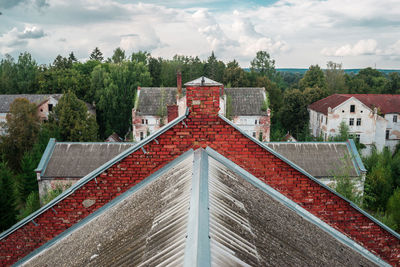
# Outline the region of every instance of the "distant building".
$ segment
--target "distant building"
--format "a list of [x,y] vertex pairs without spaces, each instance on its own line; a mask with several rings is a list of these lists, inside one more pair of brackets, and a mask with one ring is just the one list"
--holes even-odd
[[350,139],[345,142],[270,142],[265,144],[269,147],[288,159],[295,163],[321,182],[326,185],[333,187],[336,182],[335,178],[342,176],[348,177],[353,180],[356,187],[359,192],[363,194],[365,177],[367,171],[362,162],[353,140]]
[[[1,127],[1,123],[5,123],[7,114],[10,112],[10,107],[13,102],[18,98],[24,98],[28,100],[28,101],[37,105],[37,112],[40,119],[42,121],[48,120],[49,114],[58,103],[63,94],[16,94],[12,95],[0,95],[0,135],[4,135],[7,131]],[[88,108],[88,112],[93,115],[97,115],[95,109],[91,104],[85,103],[86,107]]]
[[[142,140],[169,122],[176,118],[185,114],[186,110],[186,89],[181,87],[181,77],[178,73],[177,80],[178,87],[157,88],[155,87],[138,88],[136,102],[132,112],[132,120],[133,136],[136,141]],[[248,134],[264,142],[269,141],[270,135],[270,110],[266,108],[265,104],[267,97],[264,88],[226,88],[220,83],[214,82],[216,86],[220,86],[220,97],[219,101],[220,109],[219,114],[229,118]],[[203,79],[207,82],[211,81],[204,77],[197,80]],[[190,86],[190,83],[186,83],[185,86]]]
[[113,133],[108,137],[107,138],[105,141],[106,142],[124,142],[124,141],[118,134],[114,132],[115,133]]
[[374,94],[335,94],[311,104],[308,108],[310,116],[310,126],[312,135],[316,137],[321,136],[326,140],[338,134],[340,122],[344,121],[349,127],[350,133],[354,138],[368,148],[362,152],[368,154],[373,144],[380,152],[386,145],[393,151],[400,139],[400,95]]

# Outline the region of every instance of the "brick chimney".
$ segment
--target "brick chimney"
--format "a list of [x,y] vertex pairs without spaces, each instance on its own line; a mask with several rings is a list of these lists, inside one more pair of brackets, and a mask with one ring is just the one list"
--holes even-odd
[[179,99],[182,95],[182,75],[180,71],[178,71],[177,74],[177,93]]
[[217,116],[220,108],[219,104],[220,94],[220,90],[223,85],[210,79],[203,76],[197,79],[192,81],[185,84],[186,88],[186,95],[187,107],[191,110],[192,115],[196,116],[201,114],[202,119],[208,116]]
[[167,108],[167,115],[168,123],[172,121],[173,120],[178,117],[178,105],[168,105]]

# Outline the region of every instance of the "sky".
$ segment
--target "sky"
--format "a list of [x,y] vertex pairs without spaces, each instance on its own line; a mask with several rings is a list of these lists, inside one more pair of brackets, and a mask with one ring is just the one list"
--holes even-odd
[[400,0],[257,0],[251,1],[174,0],[168,1],[88,0],[0,0],[0,58],[4,58],[7,53],[17,58],[20,52],[28,51],[39,64],[51,64],[57,55],[67,56],[72,51],[79,60],[86,61],[94,47],[99,47],[106,58],[112,56],[114,50],[119,46],[128,54],[141,50],[150,52],[153,57],[172,58],[175,54],[199,57],[206,60],[213,50],[217,58],[226,62],[236,59],[242,67],[248,67],[258,50],[266,50],[275,61],[278,68],[307,68],[311,65],[318,64],[324,68],[329,61],[343,64],[343,68],[357,68],[374,67],[382,69],[400,69]]

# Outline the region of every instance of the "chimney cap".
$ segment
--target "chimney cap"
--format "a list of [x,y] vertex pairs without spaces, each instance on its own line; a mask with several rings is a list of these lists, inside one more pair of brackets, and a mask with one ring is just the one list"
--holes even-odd
[[192,81],[188,82],[183,85],[188,86],[222,86],[222,84],[218,82],[212,80],[206,77],[202,76]]

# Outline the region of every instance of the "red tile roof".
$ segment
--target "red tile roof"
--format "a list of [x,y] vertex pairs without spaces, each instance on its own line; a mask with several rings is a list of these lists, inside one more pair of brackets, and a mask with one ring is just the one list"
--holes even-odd
[[327,115],[328,107],[334,108],[350,98],[354,97],[370,108],[372,109],[376,106],[382,114],[393,113],[400,113],[400,95],[382,94],[334,94],[309,105],[309,109],[311,109],[324,114]]

